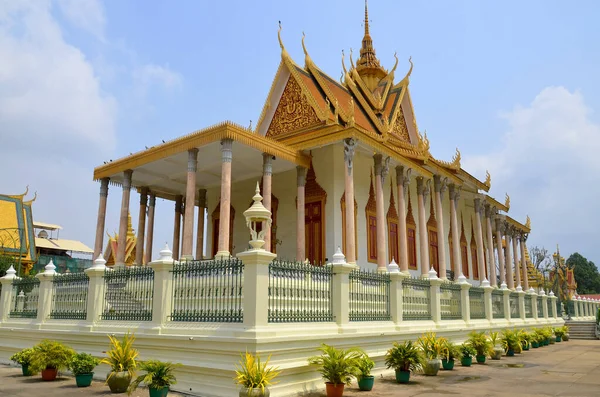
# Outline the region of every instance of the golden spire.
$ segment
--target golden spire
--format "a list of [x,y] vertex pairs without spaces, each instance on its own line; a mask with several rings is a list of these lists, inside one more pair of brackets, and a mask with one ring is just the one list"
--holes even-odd
[[127,236],[128,238],[133,237],[131,238],[135,237],[135,235],[132,225],[131,215],[132,214],[128,213],[128,217],[127,232]]
[[375,54],[375,50],[373,46],[373,42],[369,31],[368,8],[367,0],[365,0],[365,7],[364,36],[362,40],[362,45],[360,51],[360,57],[357,62],[357,71],[361,77],[364,75],[372,75],[380,80],[386,76],[387,72],[381,67],[380,63]]

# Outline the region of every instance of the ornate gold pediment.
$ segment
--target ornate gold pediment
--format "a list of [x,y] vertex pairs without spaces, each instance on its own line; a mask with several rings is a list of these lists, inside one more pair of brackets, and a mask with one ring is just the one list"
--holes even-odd
[[266,135],[267,137],[278,138],[289,135],[295,132],[303,130],[309,127],[319,125],[321,123],[316,113],[304,96],[301,88],[294,78],[290,76],[277,107]]
[[399,112],[391,132],[393,136],[397,137],[399,139],[411,144],[410,137],[406,123],[405,117],[401,106]]

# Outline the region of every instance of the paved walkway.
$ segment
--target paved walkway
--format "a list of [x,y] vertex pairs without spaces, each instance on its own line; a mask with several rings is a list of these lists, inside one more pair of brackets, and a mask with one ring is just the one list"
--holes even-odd
[[[586,340],[571,340],[542,348],[534,349],[514,357],[504,357],[499,361],[489,361],[484,365],[475,364],[471,367],[462,367],[458,364],[453,371],[442,371],[435,377],[427,377],[420,375],[412,375],[410,384],[405,385],[397,384],[391,375],[377,379],[373,392],[359,392],[355,385],[349,387],[343,395],[347,397],[412,396],[426,397],[455,395],[461,397],[473,396],[488,397],[511,396],[527,397],[542,396],[561,396],[584,397],[600,396],[600,341]],[[56,397],[95,396],[114,396],[102,382],[94,381],[91,388],[77,388],[72,377],[63,377],[53,382],[42,382],[39,376],[23,377],[20,368],[0,365],[0,396],[29,397],[33,396]],[[148,397],[148,390],[142,389],[131,395],[135,397]],[[176,393],[169,393],[170,397],[183,396]],[[310,397],[324,396],[324,393],[316,393]]]
[[[344,397],[357,396],[365,397],[388,396],[414,396],[425,397],[442,396],[446,397],[454,395],[460,397],[475,396],[484,397],[516,396],[523,397],[554,396],[593,397],[600,396],[600,340],[571,340],[532,350],[512,357],[505,357],[497,361],[490,360],[484,365],[475,364],[471,367],[462,367],[459,362],[452,371],[440,371],[436,377],[428,377],[421,375],[411,375],[411,382],[405,385],[396,383],[393,375],[376,379],[375,386],[371,392],[360,392],[355,384],[347,388]],[[311,397],[325,396],[325,393],[311,394]]]

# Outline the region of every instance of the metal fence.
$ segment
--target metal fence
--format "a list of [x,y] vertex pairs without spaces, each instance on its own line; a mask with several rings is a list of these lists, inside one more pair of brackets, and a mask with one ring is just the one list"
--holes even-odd
[[[543,300],[541,296],[538,296],[537,299],[537,314],[538,318],[543,318],[544,316],[543,312],[544,304]],[[549,317],[551,312],[549,312]]]
[[380,273],[362,270],[354,270],[349,275],[349,321],[386,321],[391,320],[390,307],[390,277],[388,273]]
[[52,288],[52,303],[51,307],[50,318],[57,319],[70,319],[85,320],[87,312],[87,300],[89,284],[89,277],[84,273],[69,273],[67,274],[56,274],[53,279]]
[[533,318],[533,317],[532,296],[528,294],[524,296],[525,308],[525,317],[528,318]]
[[275,260],[269,266],[269,279],[268,292],[269,296],[268,321],[280,323],[301,322],[326,322],[333,321],[332,298],[332,290],[333,274],[331,266],[314,266],[310,264],[279,260]]
[[222,322],[226,323],[243,322],[243,310],[242,306],[243,292],[243,263],[237,257],[223,260],[195,261],[182,262],[175,265],[172,271],[173,283],[173,296],[171,314],[171,321],[204,322]]
[[510,317],[513,318],[520,318],[520,307],[519,302],[518,293],[515,292],[511,292],[509,296],[510,310],[511,310]]
[[484,289],[480,287],[472,287],[469,289],[470,317],[472,319],[484,319],[486,318],[484,298]]
[[492,306],[493,318],[496,319],[505,318],[504,301],[504,292],[501,290],[493,290],[491,296],[492,294]]
[[105,285],[105,292],[103,310],[101,317],[104,320],[152,321],[152,310],[154,282],[154,272],[152,268],[148,267],[125,267],[116,269],[107,269],[104,275]]
[[39,289],[40,282],[39,279],[28,277],[29,278],[15,279],[12,281],[13,293],[9,317],[14,318],[36,318],[38,309]]
[[441,318],[443,320],[462,319],[461,296],[461,285],[449,282],[443,282],[440,286],[440,296]]
[[430,283],[429,279],[406,278],[402,281],[403,297],[403,320],[431,320],[430,301]]

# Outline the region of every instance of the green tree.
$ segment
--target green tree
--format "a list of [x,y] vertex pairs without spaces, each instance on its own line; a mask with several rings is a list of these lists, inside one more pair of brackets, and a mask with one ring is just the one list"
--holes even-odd
[[589,261],[579,253],[574,253],[567,259],[566,263],[569,268],[573,268],[575,280],[577,284],[577,294],[595,294],[600,293],[600,274],[595,264],[591,261]]
[[0,277],[2,277],[6,275],[6,271],[10,268],[11,264],[15,269],[15,271],[18,267],[18,262],[13,256],[0,254]]

